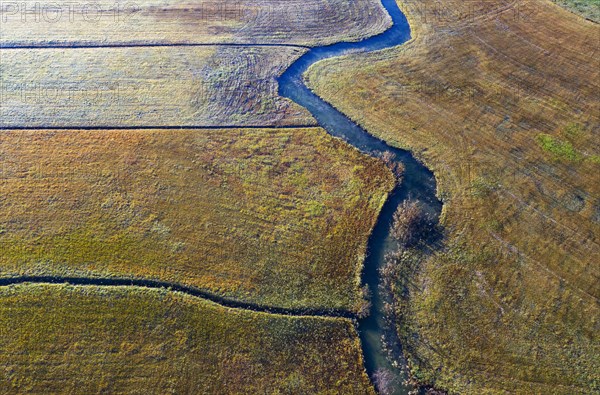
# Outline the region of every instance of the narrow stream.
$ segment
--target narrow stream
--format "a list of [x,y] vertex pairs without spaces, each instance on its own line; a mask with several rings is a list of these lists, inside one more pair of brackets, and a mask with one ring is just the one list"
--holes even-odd
[[[303,74],[311,65],[320,60],[352,53],[370,52],[403,44],[410,38],[410,30],[408,22],[394,0],[381,0],[384,6],[392,18],[393,26],[382,34],[354,43],[340,43],[312,49],[291,65],[279,79],[279,93],[309,110],[319,123],[323,127],[333,136],[341,138],[364,153],[374,157],[388,150],[395,155],[397,161],[404,165],[405,171],[403,182],[392,192],[381,213],[368,244],[368,254],[363,273],[363,283],[367,284],[373,293],[371,314],[367,318],[360,320],[358,326],[367,373],[372,379],[374,373],[380,369],[386,369],[394,374],[395,394],[407,394],[410,389],[403,385],[405,364],[402,358],[399,340],[394,331],[385,330],[383,307],[383,296],[379,287],[380,281],[379,268],[383,266],[385,254],[397,248],[389,233],[393,215],[398,206],[409,197],[422,203],[438,219],[443,204],[436,198],[436,183],[433,173],[418,161],[407,151],[391,147],[381,140],[369,134],[363,129],[307,88],[303,80]],[[388,344],[397,345],[387,352],[381,336],[386,336]],[[401,366],[393,366],[387,353],[391,353],[392,360],[401,361]]]
[[[407,21],[394,0],[381,0],[392,18],[393,26],[382,34],[354,43],[340,43],[311,49],[288,68],[279,79],[279,93],[309,110],[321,126],[334,136],[343,139],[364,153],[373,156],[378,156],[387,151],[395,155],[396,160],[402,163],[405,169],[403,182],[391,194],[383,208],[368,243],[368,255],[363,273],[363,281],[373,291],[371,315],[359,321],[358,326],[367,373],[372,377],[377,370],[385,369],[395,373],[396,394],[408,394],[409,389],[402,384],[404,377],[403,366],[395,367],[391,363],[381,337],[386,335],[388,344],[397,345],[391,351],[392,359],[401,362],[400,342],[395,333],[385,330],[382,295],[379,288],[380,281],[379,268],[383,266],[385,253],[397,248],[389,233],[393,214],[399,205],[409,197],[422,203],[437,218],[443,205],[436,197],[436,183],[433,174],[407,151],[391,147],[381,140],[371,135],[329,104],[310,91],[303,82],[303,74],[311,65],[320,60],[352,53],[368,52],[401,45],[410,38],[410,29]],[[0,286],[29,282],[38,283],[68,283],[80,285],[140,286],[154,288],[169,288],[231,307],[284,314],[328,316],[353,316],[346,312],[297,310],[270,308],[221,298],[196,289],[163,282],[147,280],[42,277],[23,277],[8,279],[0,279]]]

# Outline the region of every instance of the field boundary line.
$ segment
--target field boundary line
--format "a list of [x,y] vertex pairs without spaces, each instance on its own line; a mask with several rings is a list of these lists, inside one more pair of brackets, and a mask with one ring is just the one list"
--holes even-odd
[[307,124],[303,125],[251,125],[247,126],[237,125],[209,126],[188,125],[180,126],[169,125],[161,126],[0,126],[0,131],[16,131],[20,130],[27,131],[34,131],[38,130],[42,131],[51,130],[70,130],[74,131],[81,130],[91,131],[96,130],[176,130],[184,130],[188,129],[197,130],[209,130],[232,129],[310,129],[323,128],[317,124]]
[[70,44],[66,43],[64,44],[52,44],[48,45],[38,44],[15,45],[11,44],[0,44],[0,50],[34,49],[74,49],[107,48],[116,48],[171,47],[201,47],[218,46],[241,47],[288,47],[306,49],[311,49],[313,48],[305,45],[288,44],[282,43],[283,44],[258,43],[254,44],[246,43],[128,43],[84,44]]
[[349,311],[339,309],[289,308],[262,305],[257,303],[245,302],[217,295],[196,287],[163,281],[128,278],[86,277],[48,276],[20,276],[16,277],[6,277],[0,278],[0,287],[6,287],[25,284],[35,284],[58,285],[63,284],[75,286],[118,287],[124,288],[129,287],[171,291],[180,293],[217,304],[222,307],[275,315],[311,318],[343,318],[356,320],[357,316]]

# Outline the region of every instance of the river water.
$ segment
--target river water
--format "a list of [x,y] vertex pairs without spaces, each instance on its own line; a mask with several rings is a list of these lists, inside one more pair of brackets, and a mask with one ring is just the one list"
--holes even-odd
[[[355,53],[369,52],[401,45],[410,39],[410,28],[407,20],[396,4],[395,0],[382,0],[383,4],[393,21],[393,26],[381,34],[355,43],[341,43],[313,48],[289,67],[279,79],[279,93],[309,110],[321,126],[334,136],[344,140],[364,153],[373,156],[377,156],[386,151],[392,152],[398,162],[402,163],[405,169],[403,181],[391,194],[383,208],[368,244],[368,253],[363,272],[363,283],[368,285],[373,294],[371,314],[367,318],[359,320],[358,327],[367,372],[372,379],[376,370],[385,369],[393,373],[394,377],[395,394],[407,395],[410,389],[403,385],[406,365],[402,357],[400,342],[395,331],[386,330],[383,309],[384,296],[379,286],[380,282],[379,268],[383,267],[385,254],[397,248],[389,232],[393,214],[399,205],[409,197],[420,202],[438,219],[443,205],[436,197],[436,183],[433,173],[406,151],[388,145],[383,141],[371,135],[329,104],[308,89],[303,80],[303,74],[313,63],[325,59]],[[382,339],[383,335],[387,339],[386,343],[396,345],[387,351]],[[390,359],[395,360],[398,364],[392,364]]]
[[[392,147],[371,135],[307,88],[302,77],[304,73],[311,65],[320,60],[352,53],[369,52],[401,45],[410,38],[410,29],[407,21],[394,0],[381,0],[392,18],[393,26],[382,34],[355,43],[342,43],[313,48],[291,65],[279,79],[280,95],[289,98],[309,110],[321,126],[334,136],[344,140],[367,155],[378,156],[388,150],[405,167],[403,182],[393,190],[382,210],[368,243],[368,255],[365,261],[362,280],[373,292],[371,314],[357,323],[367,372],[371,377],[378,369],[387,369],[395,375],[395,394],[407,394],[410,389],[403,385],[405,365],[402,358],[399,339],[394,331],[386,330],[383,309],[383,295],[379,287],[380,281],[379,268],[383,266],[385,254],[397,248],[389,233],[393,214],[399,205],[408,198],[419,201],[438,219],[443,204],[436,198],[436,183],[433,174],[407,151]],[[270,308],[226,299],[192,288],[169,283],[149,280],[49,277],[20,277],[0,279],[0,286],[29,282],[38,283],[68,283],[79,285],[137,286],[155,288],[168,288],[214,301],[226,306],[283,314],[305,314],[321,316],[353,316],[347,312],[298,310]],[[394,345],[389,359],[381,337],[386,336],[388,344]],[[390,359],[396,361],[400,365],[391,364]]]

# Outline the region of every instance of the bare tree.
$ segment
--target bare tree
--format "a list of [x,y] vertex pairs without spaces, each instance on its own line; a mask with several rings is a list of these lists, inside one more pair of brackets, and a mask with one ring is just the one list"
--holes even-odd
[[374,384],[378,392],[382,395],[389,395],[393,392],[394,384],[396,380],[393,374],[390,370],[384,368],[380,368],[374,373],[373,378]]
[[426,239],[434,227],[434,222],[429,214],[416,202],[407,200],[402,203],[394,214],[392,228],[392,235],[403,247],[413,247]]

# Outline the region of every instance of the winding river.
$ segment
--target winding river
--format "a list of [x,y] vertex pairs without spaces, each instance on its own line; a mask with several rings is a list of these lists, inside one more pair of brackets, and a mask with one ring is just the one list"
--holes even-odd
[[[410,38],[410,28],[406,18],[399,8],[395,0],[382,0],[383,5],[392,18],[393,24],[391,28],[379,35],[357,42],[336,44],[313,48],[291,65],[279,78],[279,94],[292,100],[309,110],[321,126],[334,136],[344,140],[364,153],[375,157],[388,150],[405,168],[403,182],[393,190],[383,208],[368,244],[368,256],[364,264],[363,283],[367,284],[373,293],[371,314],[367,318],[360,320],[358,326],[367,373],[373,379],[375,372],[383,368],[394,374],[395,394],[408,394],[410,388],[404,387],[405,365],[400,348],[400,343],[395,331],[386,330],[383,309],[384,298],[379,286],[380,282],[379,269],[384,265],[384,255],[397,247],[390,235],[389,231],[393,215],[398,206],[409,197],[422,203],[438,219],[443,205],[436,197],[436,183],[433,173],[418,161],[407,151],[389,146],[383,141],[371,135],[339,111],[316,95],[304,84],[303,73],[316,62],[325,59],[355,53],[369,52],[401,45]],[[388,344],[397,346],[389,349],[384,345],[383,336]],[[389,359],[400,361],[400,366],[394,366]]]
[[[386,331],[383,310],[384,297],[379,287],[380,282],[379,269],[384,263],[384,255],[397,247],[389,234],[393,214],[399,205],[409,197],[422,203],[437,218],[441,212],[442,204],[436,197],[436,183],[433,174],[407,151],[392,147],[368,133],[305,86],[302,75],[311,65],[320,60],[352,53],[368,52],[392,47],[405,43],[410,37],[410,29],[407,21],[394,0],[381,0],[393,20],[393,26],[382,34],[357,42],[336,44],[312,48],[288,68],[279,78],[279,93],[309,110],[321,126],[334,136],[344,140],[364,153],[376,157],[388,150],[405,167],[403,182],[393,190],[383,208],[368,243],[368,256],[364,264],[363,281],[373,291],[371,315],[358,321],[358,326],[367,373],[373,378],[374,373],[380,369],[386,369],[395,375],[395,394],[408,394],[409,388],[403,386],[404,368],[399,339],[394,331]],[[354,317],[351,313],[344,311],[320,311],[273,308],[227,299],[190,287],[159,281],[109,278],[39,277],[0,278],[0,286],[24,283],[67,283],[78,285],[138,286],[152,288],[169,288],[194,296],[210,300],[225,306],[274,313],[300,315]],[[381,338],[386,335],[387,344],[394,345],[389,351]],[[401,362],[399,366],[394,366],[389,359]]]

